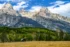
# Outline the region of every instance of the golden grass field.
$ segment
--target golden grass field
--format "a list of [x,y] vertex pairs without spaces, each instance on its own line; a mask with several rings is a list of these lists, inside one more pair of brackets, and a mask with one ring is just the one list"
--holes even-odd
[[0,43],[0,47],[70,47],[70,41],[30,41],[32,42],[28,41],[30,42],[16,42],[4,43]]

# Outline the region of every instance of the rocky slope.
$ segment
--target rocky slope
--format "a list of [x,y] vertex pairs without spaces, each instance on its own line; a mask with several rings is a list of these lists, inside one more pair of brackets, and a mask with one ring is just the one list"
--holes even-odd
[[53,30],[57,30],[55,29],[59,28],[65,31],[70,31],[69,28],[70,30],[70,18],[64,17],[65,16],[61,16],[58,14],[54,14],[50,12],[47,8],[42,8],[37,14],[33,16],[33,19],[42,25],[46,28],[52,29]]

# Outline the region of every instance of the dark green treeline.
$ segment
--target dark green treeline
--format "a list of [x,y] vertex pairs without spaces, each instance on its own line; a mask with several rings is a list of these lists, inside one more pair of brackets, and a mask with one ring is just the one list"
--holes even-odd
[[70,34],[66,32],[64,32],[61,30],[59,30],[55,31],[43,28],[36,28],[28,27],[16,28],[12,28],[4,27],[0,27],[0,42],[14,42],[27,41],[69,41],[70,39]]

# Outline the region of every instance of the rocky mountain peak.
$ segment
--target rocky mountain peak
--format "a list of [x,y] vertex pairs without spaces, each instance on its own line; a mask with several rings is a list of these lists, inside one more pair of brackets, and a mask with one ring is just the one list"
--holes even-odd
[[49,8],[43,7],[42,7],[39,12],[38,14],[41,16],[46,17],[46,16],[49,17],[50,13],[51,12],[47,9]]
[[14,10],[12,5],[10,4],[12,3],[7,2],[2,8],[1,10],[0,8],[0,14],[7,14],[17,16],[19,16],[19,13],[15,10]]
[[40,12],[49,13],[51,12],[47,9],[49,8],[43,7],[40,9]]
[[13,7],[9,2],[5,4],[2,8],[3,9],[9,9],[9,10],[13,9]]

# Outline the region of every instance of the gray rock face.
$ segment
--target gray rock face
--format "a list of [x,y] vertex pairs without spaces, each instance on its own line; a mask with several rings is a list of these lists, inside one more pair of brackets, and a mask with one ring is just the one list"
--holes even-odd
[[4,13],[2,14],[0,14],[0,25],[3,26],[13,26],[19,21],[20,17],[17,16],[16,18],[16,16]]
[[15,11],[10,3],[7,3],[7,5],[6,3],[2,9],[0,9],[0,26],[14,27],[35,27],[46,28],[50,29],[55,30],[58,28],[62,29],[62,30],[70,32],[70,18],[62,16],[58,15],[60,14],[55,14],[51,13],[48,9],[44,7],[42,9],[41,8],[39,12],[33,12],[19,11],[20,12]]
[[64,31],[68,31],[69,33],[70,29],[70,23],[60,20],[59,20],[48,18],[43,17],[38,15],[38,17],[36,14],[36,17],[35,15],[33,19],[38,22],[38,23],[42,25],[46,28],[50,29],[55,30],[58,28],[64,30]]

